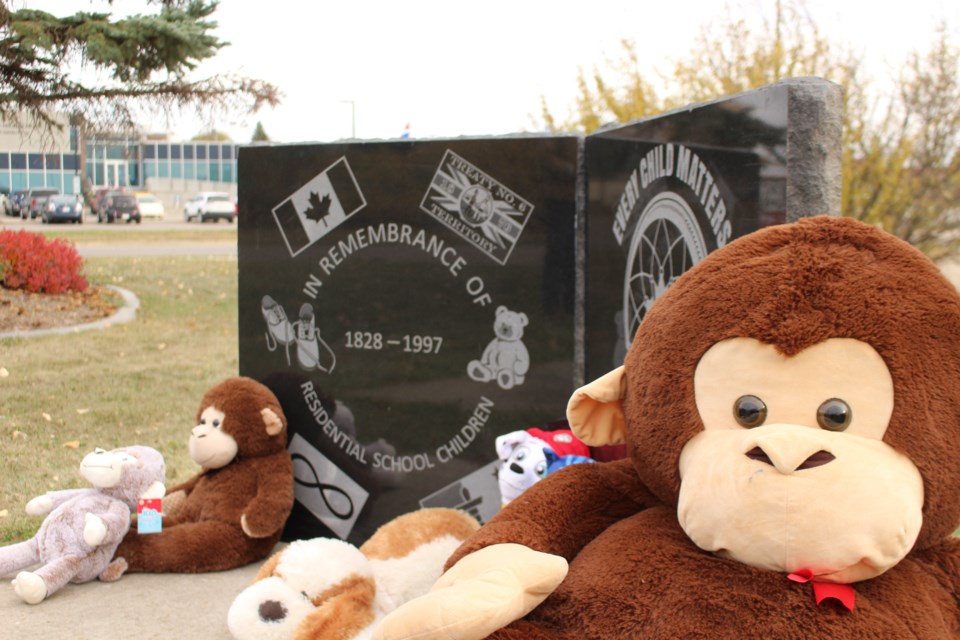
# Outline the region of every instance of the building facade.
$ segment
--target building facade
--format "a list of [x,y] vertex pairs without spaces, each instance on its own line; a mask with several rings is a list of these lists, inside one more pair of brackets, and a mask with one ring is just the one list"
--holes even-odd
[[226,191],[236,196],[236,162],[239,145],[232,142],[215,142],[199,141],[183,142],[111,135],[87,135],[82,139],[77,127],[64,126],[60,131],[37,133],[40,128],[0,123],[0,191],[10,192],[23,189],[44,187],[56,189],[65,194],[81,193],[84,175],[91,188],[114,187],[153,191],[169,206],[178,206],[182,195],[198,191]]

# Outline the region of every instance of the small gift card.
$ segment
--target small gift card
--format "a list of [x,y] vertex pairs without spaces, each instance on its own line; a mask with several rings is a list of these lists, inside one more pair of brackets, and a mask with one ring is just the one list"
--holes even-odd
[[157,497],[152,499],[140,499],[138,503],[137,516],[137,529],[139,534],[160,533],[162,528],[162,500]]

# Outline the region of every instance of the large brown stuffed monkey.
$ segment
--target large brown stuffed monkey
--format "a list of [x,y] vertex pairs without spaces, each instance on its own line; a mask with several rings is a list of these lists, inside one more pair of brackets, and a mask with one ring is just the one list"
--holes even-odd
[[392,613],[379,628],[377,638],[615,639],[652,638],[917,638],[960,638],[960,540],[951,536],[960,521],[960,297],[929,260],[898,239],[854,220],[823,217],[767,228],[720,249],[679,279],[646,315],[622,367],[576,392],[567,409],[572,428],[590,445],[626,441],[630,458],[613,463],[570,466],[534,486],[463,544],[433,592]]
[[126,560],[130,572],[176,572],[191,573],[226,570],[266,558],[279,540],[294,499],[292,462],[286,450],[286,421],[277,399],[267,387],[249,378],[229,378],[209,390],[202,399],[189,443],[190,457],[203,468],[201,472],[186,482],[171,488],[164,502],[164,512],[172,511],[172,515],[164,518],[162,533],[138,535],[134,530],[126,536],[114,556]]

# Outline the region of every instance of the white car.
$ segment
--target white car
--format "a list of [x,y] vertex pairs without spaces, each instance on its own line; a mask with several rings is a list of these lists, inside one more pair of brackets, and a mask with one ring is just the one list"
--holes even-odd
[[197,194],[185,203],[184,210],[184,220],[189,222],[195,218],[202,222],[209,220],[216,221],[221,218],[233,223],[236,213],[236,205],[226,192],[202,192]]
[[150,193],[144,192],[139,192],[134,194],[136,198],[141,217],[144,218],[157,218],[161,219],[165,217],[165,212],[163,204],[157,197]]

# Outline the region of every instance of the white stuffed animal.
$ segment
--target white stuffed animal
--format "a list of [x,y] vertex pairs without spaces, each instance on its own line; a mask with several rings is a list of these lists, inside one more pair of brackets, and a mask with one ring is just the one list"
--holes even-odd
[[69,582],[82,583],[94,580],[113,581],[121,576],[126,566],[122,560],[112,560],[115,550],[130,527],[132,513],[136,513],[138,500],[142,498],[163,498],[165,467],[161,453],[149,447],[133,446],[109,451],[98,449],[84,457],[80,465],[80,472],[94,487],[52,491],[32,499],[25,505],[28,515],[46,516],[34,537],[23,542],[0,548],[0,577],[39,563],[43,565],[33,571],[19,571],[12,583],[15,593],[27,604],[38,604]]
[[479,523],[464,512],[452,509],[430,508],[402,515],[383,525],[359,548],[338,539],[323,538],[295,541],[264,563],[251,585],[236,597],[228,612],[227,621],[230,632],[236,640],[326,640],[368,640],[382,617],[400,605],[427,592],[441,574],[446,560],[462,541],[479,528]]

